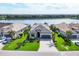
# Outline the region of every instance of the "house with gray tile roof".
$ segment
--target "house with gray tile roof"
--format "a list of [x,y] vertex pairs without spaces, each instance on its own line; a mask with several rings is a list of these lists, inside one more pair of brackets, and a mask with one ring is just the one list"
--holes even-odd
[[[13,23],[0,23],[0,35],[3,35],[3,32],[7,33],[9,30],[10,32],[10,30],[9,26]],[[5,27],[7,28],[4,28]]]
[[28,25],[21,23],[9,23],[11,24],[7,23],[0,23],[0,36],[3,37],[9,38],[7,37],[11,38],[11,36],[9,32],[13,31],[15,33],[13,37],[16,38],[17,37],[24,32],[24,29],[28,27]]
[[79,24],[77,23],[72,23],[68,24],[64,23],[60,23],[60,24],[53,25],[61,31],[59,32],[65,36],[66,36],[66,31],[71,31],[72,33],[71,37],[69,38],[74,39],[79,39]]
[[52,32],[49,27],[48,25],[44,24],[34,24],[31,29],[29,33],[31,34],[29,35],[35,38],[42,39],[46,40],[44,39],[51,39],[52,37]]

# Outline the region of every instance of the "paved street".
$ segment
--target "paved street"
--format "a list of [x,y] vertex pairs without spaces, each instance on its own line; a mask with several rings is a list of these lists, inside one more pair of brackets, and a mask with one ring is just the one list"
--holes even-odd
[[55,52],[38,52],[34,51],[36,52],[32,51],[0,51],[0,56],[60,56],[62,54]]
[[30,51],[6,51],[0,50],[0,56],[79,56],[79,51],[67,51],[63,52],[65,51],[61,52],[42,52]]
[[10,51],[0,50],[0,56],[79,56],[79,51],[66,51],[56,52],[52,51],[54,52],[43,52],[31,51]]
[[79,56],[79,51],[62,51],[64,52],[60,52],[62,56]]

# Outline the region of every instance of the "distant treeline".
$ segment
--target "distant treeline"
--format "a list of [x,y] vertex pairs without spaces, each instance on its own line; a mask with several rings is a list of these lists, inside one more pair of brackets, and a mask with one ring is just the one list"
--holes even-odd
[[75,19],[79,19],[79,15],[25,15],[27,14],[23,15],[18,15],[6,14],[1,14],[0,16],[0,20],[5,20],[16,19],[20,19],[18,20],[23,19],[47,19],[60,18],[68,18]]

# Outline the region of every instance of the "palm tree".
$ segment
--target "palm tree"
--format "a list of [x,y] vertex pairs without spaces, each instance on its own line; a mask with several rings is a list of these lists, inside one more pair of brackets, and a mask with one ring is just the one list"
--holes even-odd
[[12,39],[14,39],[15,33],[14,31],[10,31],[8,32]]
[[26,28],[23,33],[26,34],[28,34],[30,30],[30,28]]
[[72,34],[72,32],[70,31],[66,31],[67,39],[69,39]]
[[50,25],[50,29],[53,31],[55,31],[55,29],[56,29],[54,25]]
[[72,32],[70,31],[66,31],[66,36],[67,34],[65,41],[66,45],[71,45],[71,42],[70,37],[72,34]]
[[54,31],[52,35],[53,39],[53,42],[55,42],[55,33]]
[[50,29],[53,30],[53,25],[50,25]]

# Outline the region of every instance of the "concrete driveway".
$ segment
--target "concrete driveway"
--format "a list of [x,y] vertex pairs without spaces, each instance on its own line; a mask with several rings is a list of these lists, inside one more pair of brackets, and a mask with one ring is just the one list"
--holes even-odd
[[[40,47],[38,51],[39,52],[58,52],[58,51],[54,45],[50,47],[49,48],[50,44],[50,40],[46,41],[40,40]],[[51,42],[53,43],[52,40]]]

